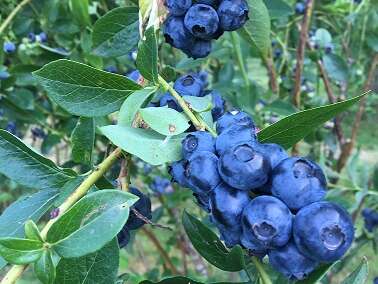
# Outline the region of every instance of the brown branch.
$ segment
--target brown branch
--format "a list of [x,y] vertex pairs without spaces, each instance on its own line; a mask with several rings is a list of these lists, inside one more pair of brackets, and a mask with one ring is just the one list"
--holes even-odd
[[141,229],[150,240],[153,243],[163,259],[166,266],[171,270],[173,274],[177,275],[180,274],[172,262],[169,256],[162,246],[161,246],[160,242],[153,233],[146,228],[142,227],[144,228]]
[[302,20],[301,27],[300,36],[298,44],[296,61],[295,83],[293,100],[293,104],[297,107],[300,108],[301,82],[302,74],[307,38],[308,40],[308,31],[311,18],[314,4],[314,0],[308,0],[307,2],[305,15],[304,15]]
[[272,57],[271,53],[266,59],[264,56],[263,60],[267,68],[268,72],[269,80],[271,89],[273,93],[278,94],[279,92],[279,90],[277,80],[277,74]]
[[146,217],[137,210],[135,208],[131,208],[131,211],[135,214],[137,218],[141,220],[147,224],[152,225],[150,226],[157,227],[163,229],[170,230],[168,231],[173,231],[173,229],[167,226],[156,223],[153,222]]

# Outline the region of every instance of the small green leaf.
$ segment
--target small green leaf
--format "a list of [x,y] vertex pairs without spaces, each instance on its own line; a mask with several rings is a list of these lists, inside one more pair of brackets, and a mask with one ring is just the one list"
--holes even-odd
[[139,33],[138,10],[136,7],[120,7],[112,10],[95,22],[92,36],[94,49],[94,54],[105,57],[117,57],[125,55],[134,49],[137,45],[139,41]]
[[39,70],[33,73],[40,83],[44,86],[48,93],[49,97],[62,107],[72,114],[87,117],[93,117],[106,115],[118,110],[126,98],[135,91],[140,89],[140,86],[131,80],[123,76],[102,71],[84,64],[67,60],[57,60],[46,65]]
[[91,23],[89,13],[89,5],[88,0],[70,0],[69,4],[70,6],[71,11],[74,17],[75,21],[83,27],[85,27],[92,24]]
[[266,5],[269,12],[271,18],[274,19],[282,18],[287,17],[293,14],[294,13],[292,8],[289,4],[282,0],[264,0],[265,5]]
[[352,273],[348,275],[349,276],[340,283],[342,284],[361,284],[366,283],[368,276],[368,263],[366,258],[364,257],[362,261],[359,265]]
[[25,234],[26,238],[43,242],[43,240],[40,234],[40,232],[37,226],[32,220],[28,220],[25,224]]
[[42,255],[34,264],[34,271],[37,277],[42,283],[43,284],[54,284],[55,279],[56,275],[56,271],[54,263],[52,256],[52,252],[49,250],[44,250]]
[[323,57],[324,66],[327,72],[327,73],[331,79],[342,82],[347,82],[348,80],[348,66],[344,59],[341,57],[335,54],[328,54]]
[[41,256],[43,252],[43,243],[37,240],[14,238],[0,238],[0,255],[8,262],[12,264],[20,264],[18,265],[32,263],[38,260]]
[[154,27],[151,27],[145,31],[144,35],[145,37],[142,42],[138,49],[138,54],[136,62],[137,67],[143,77],[148,80],[158,85],[158,59],[157,44],[157,40],[155,32]]
[[183,225],[187,234],[193,245],[196,249],[208,262],[222,270],[227,271],[239,271],[244,269],[244,258],[242,249],[239,245],[234,247],[229,251],[219,239],[216,234],[205,225],[197,219],[185,211],[184,210],[183,217]]
[[105,190],[92,193],[83,198],[58,219],[52,226],[49,231],[46,239],[57,253],[64,258],[79,257],[97,251],[116,236],[127,220],[129,215],[129,207],[139,198],[129,193],[116,190]]
[[119,261],[119,248],[117,239],[114,239],[98,251],[78,258],[64,258],[60,260],[56,270],[56,279],[55,283],[74,284],[94,284],[92,283],[103,284],[115,283],[117,276]]
[[188,104],[189,102],[189,107],[198,113],[205,112],[211,110],[212,106],[212,100],[211,96],[198,97],[190,96],[184,96],[183,98]]
[[318,127],[338,114],[344,111],[356,103],[368,93],[364,94],[351,99],[336,103],[303,111],[294,114],[286,117],[262,130],[258,134],[259,141],[263,143],[276,143],[287,149],[305,137]]
[[307,277],[306,279],[299,281],[295,282],[298,284],[314,284],[321,280],[327,273],[327,272],[331,270],[332,268],[337,262],[333,263],[327,264],[322,264]]
[[264,0],[248,0],[249,10],[249,18],[250,18],[242,28],[238,30],[239,34],[251,45],[259,50],[262,56],[266,57],[271,47],[270,33],[271,27],[270,19],[268,10],[263,1]]
[[90,165],[92,164],[92,153],[94,145],[95,137],[95,123],[93,118],[80,117],[73,131],[71,136],[72,146],[72,158],[74,162]]
[[102,133],[114,144],[127,152],[136,156],[148,163],[152,165],[160,165],[165,163],[177,161],[182,158],[181,149],[181,142],[184,137],[183,135],[168,137],[163,136],[151,130],[139,129],[116,125],[109,125],[101,128]]
[[152,87],[148,87],[141,90],[136,91],[127,98],[123,104],[120,110],[118,117],[118,125],[125,126],[132,126],[135,116],[141,107],[142,107],[146,100],[156,92],[156,88]]
[[175,276],[177,277],[172,277],[156,282],[145,280],[139,283],[140,284],[249,284],[249,282],[215,282],[205,282],[207,283],[196,281],[190,278],[181,276]]
[[147,123],[150,128],[163,135],[170,136],[177,135],[182,133],[190,127],[188,118],[184,114],[177,111],[173,109],[166,107],[152,107],[148,108],[140,109],[140,113],[143,120]]
[[321,29],[317,29],[315,33],[315,40],[321,48],[323,48],[328,44],[332,42],[332,37],[330,33],[326,29],[320,28]]

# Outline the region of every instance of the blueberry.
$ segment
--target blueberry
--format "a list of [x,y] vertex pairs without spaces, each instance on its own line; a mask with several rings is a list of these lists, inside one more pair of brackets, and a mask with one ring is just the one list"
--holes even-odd
[[277,59],[281,57],[282,55],[282,50],[279,48],[275,48],[273,52],[273,55],[274,59]]
[[288,154],[287,153],[280,145],[273,143],[263,143],[261,144],[255,144],[258,149],[265,153],[266,157],[268,157],[272,169],[273,169],[282,161],[287,158],[288,158]]
[[284,246],[290,240],[292,229],[292,223],[293,217],[288,207],[280,200],[274,197],[266,195],[262,195],[255,198],[244,208],[241,221],[243,232],[241,240],[243,245],[247,248],[254,249],[269,249]]
[[294,240],[300,252],[312,259],[322,262],[333,262],[341,258],[351,245],[354,237],[354,230],[352,221],[347,211],[338,205],[330,202],[322,201],[320,202],[315,202],[301,209],[297,214],[294,220],[293,229]]
[[220,183],[214,190],[210,192],[210,207],[211,211],[212,219],[216,226],[222,230],[238,231],[240,236],[242,228],[241,225],[241,218],[243,210],[248,204],[250,200],[248,192],[235,189],[224,183]]
[[35,33],[31,32],[29,33],[28,34],[28,38],[31,43],[34,43],[36,41],[36,37]]
[[291,157],[280,162],[273,170],[269,184],[270,190],[274,196],[280,199],[287,204],[290,209],[294,210],[298,210],[307,205],[313,202],[319,201],[323,199],[326,193],[326,179],[322,170],[317,164],[305,158]]
[[195,59],[208,57],[207,56],[211,53],[212,48],[212,44],[211,41],[207,40],[202,40],[198,39],[194,41],[193,44],[190,49],[184,50],[188,57]]
[[4,52],[7,53],[11,53],[15,52],[16,48],[16,45],[12,42],[4,42],[3,47]]
[[195,39],[191,33],[185,28],[184,21],[184,17],[169,16],[164,24],[163,31],[164,36],[167,43],[174,47],[183,50],[187,54],[193,47]]
[[365,208],[362,210],[362,214],[364,221],[365,228],[370,232],[373,232],[376,226],[377,228],[378,224],[378,212],[377,212],[370,208]]
[[16,135],[17,129],[16,123],[12,121],[11,121],[7,123],[6,130],[7,131],[13,134],[14,135]]
[[156,193],[160,195],[165,194],[169,194],[173,192],[173,188],[171,183],[168,179],[158,176],[154,178],[150,186],[152,190]]
[[199,4],[204,4],[209,5],[215,8],[219,5],[220,0],[197,0],[196,3]]
[[230,127],[235,124],[249,127],[255,129],[255,125],[252,119],[247,113],[240,111],[230,111],[228,112],[227,112],[219,118],[216,125],[217,133],[220,134],[226,129]]
[[165,4],[168,9],[170,14],[177,16],[181,16],[185,14],[190,7],[192,6],[192,0],[166,0],[165,3]]
[[221,155],[223,153],[234,146],[246,142],[252,142],[256,140],[256,138],[255,129],[247,126],[239,125],[234,125],[221,133],[217,138],[216,143],[216,147],[217,153]]
[[10,77],[10,75],[7,71],[3,70],[1,70],[0,73],[0,80],[5,80]]
[[201,80],[202,84],[202,87],[203,89],[207,87],[208,85],[208,75],[209,75],[207,71],[200,71],[197,76],[199,76],[197,77]]
[[[378,284],[378,277],[375,277],[374,280],[374,284]],[[356,0],[356,2],[357,2],[357,1]],[[359,2],[360,2],[360,1],[359,0]]]
[[297,4],[296,2],[295,9],[296,14],[304,14],[306,9],[306,7],[304,3],[300,2],[298,2]]
[[117,73],[117,71],[118,71],[116,66],[111,66],[113,65],[106,67],[105,66],[104,71],[112,73]]
[[182,110],[182,109],[178,104],[176,99],[168,92],[167,93],[163,95],[160,99],[159,103],[160,107],[167,106],[170,108],[174,109],[177,111],[181,112]]
[[189,74],[180,77],[175,81],[174,85],[174,89],[182,96],[194,96],[198,97],[202,95],[201,94],[203,89],[203,84],[199,77],[193,74]]
[[39,138],[44,139],[46,137],[46,133],[42,130],[44,129],[38,128],[32,128],[31,131],[34,138]]
[[185,171],[185,175],[187,178],[192,189],[196,193],[205,193],[210,191],[214,189],[221,181],[218,171],[217,167],[218,161],[218,157],[214,153],[206,151],[200,151],[202,152],[197,152],[191,155],[186,166]]
[[202,131],[197,131],[187,135],[185,139],[182,142],[182,150],[184,158],[187,159],[194,153],[201,151],[206,151],[215,153],[215,140],[213,136],[208,132]]
[[204,193],[193,193],[193,195],[195,198],[200,208],[202,208],[204,210],[208,213],[210,213],[209,196],[208,194]]
[[277,249],[271,250],[268,253],[269,258],[269,262],[273,268],[283,274],[287,278],[291,280],[301,280],[305,278],[318,266],[317,262],[305,256],[299,252],[294,242],[291,241],[284,246]]
[[213,90],[209,93],[211,96],[212,100],[212,104],[213,106],[211,111],[213,120],[216,121],[225,113],[225,101],[217,90]]
[[249,8],[247,2],[244,0],[223,0],[219,6],[217,11],[218,13],[221,28],[226,31],[232,31],[236,30],[240,28],[245,24],[248,19]]
[[219,20],[217,12],[211,6],[203,4],[195,4],[188,10],[185,16],[184,22],[187,29],[197,38],[208,40],[212,39],[212,36],[217,32],[219,24]]
[[240,240],[241,232],[239,228],[233,230],[229,229],[225,229],[221,227],[219,228],[218,228],[220,235],[220,239],[224,241],[225,245],[230,248],[231,248],[236,245],[238,245],[240,244]]
[[126,247],[130,240],[130,234],[129,230],[125,227],[123,227],[123,229],[119,232],[117,236],[119,247],[121,248]]
[[172,182],[173,181],[177,183],[181,186],[186,187],[190,187],[189,181],[185,175],[185,169],[187,166],[187,160],[180,160],[182,161],[175,162],[171,164],[168,170],[168,171],[172,178]]
[[333,44],[331,43],[327,43],[324,47],[325,53],[328,54],[332,53],[332,52],[334,48]]
[[48,38],[46,33],[45,32],[41,32],[39,35],[39,41],[42,42],[47,42],[47,40]]
[[135,81],[133,82],[139,83],[142,77],[139,71],[138,70],[134,70],[132,71],[128,74],[127,75],[127,76],[129,79]]
[[[139,200],[131,207],[134,208],[147,219],[151,219],[152,218],[151,207],[151,201],[149,197],[148,197],[136,188],[132,187],[130,189],[130,193],[131,193],[139,197]],[[135,230],[143,226],[145,223],[142,219],[138,218],[133,211],[130,211],[129,217],[124,227],[125,227],[129,230]]]

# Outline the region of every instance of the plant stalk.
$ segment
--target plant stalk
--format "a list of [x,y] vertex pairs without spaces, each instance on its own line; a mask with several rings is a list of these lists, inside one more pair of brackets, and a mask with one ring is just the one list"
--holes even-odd
[[247,94],[249,91],[250,87],[250,83],[246,69],[242,58],[242,54],[240,45],[240,41],[238,35],[235,33],[237,32],[232,32],[231,35],[232,42],[238,64],[243,77],[244,82],[247,89]]
[[8,16],[1,25],[0,28],[0,35],[3,34],[3,33],[7,27],[11,22],[13,19],[17,14],[23,7],[24,6],[30,2],[32,1],[30,0],[23,0],[22,2],[18,4],[15,8]]
[[263,267],[260,262],[256,257],[252,257],[252,260],[258,271],[263,284],[273,284],[269,276]]

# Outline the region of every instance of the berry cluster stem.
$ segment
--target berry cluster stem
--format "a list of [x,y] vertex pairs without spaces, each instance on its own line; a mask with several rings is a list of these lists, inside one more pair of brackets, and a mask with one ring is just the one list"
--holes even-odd
[[[122,154],[122,150],[120,148],[116,148],[101,164],[99,164],[96,168],[64,202],[58,207],[59,216],[55,218],[50,220],[45,226],[41,232],[42,239],[45,239],[49,230],[54,223],[72,206],[85,195],[88,191],[109,169],[117,160]],[[16,283],[17,279],[21,276],[27,265],[14,265],[8,272],[2,280],[0,284],[12,284]]]
[[263,284],[272,284],[272,282],[269,276],[263,267],[260,262],[256,257],[252,257],[252,261],[254,264],[259,273]]

